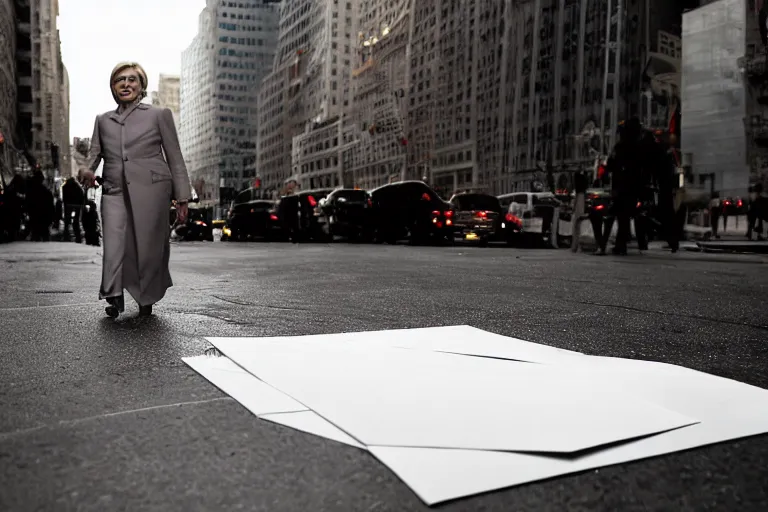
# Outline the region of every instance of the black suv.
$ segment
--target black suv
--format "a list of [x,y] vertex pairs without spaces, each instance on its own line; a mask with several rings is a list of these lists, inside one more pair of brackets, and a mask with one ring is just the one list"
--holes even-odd
[[440,198],[434,190],[421,181],[404,181],[381,186],[371,192],[374,214],[373,224],[377,233],[377,240],[395,244],[399,240],[408,238],[411,243],[416,243],[432,240],[453,242],[454,228],[454,211],[449,203]]
[[502,234],[502,222],[503,216],[501,204],[498,198],[489,194],[477,193],[461,193],[453,196],[449,201],[456,211],[454,224],[457,233],[462,239],[470,241],[478,241],[482,246],[491,241],[503,239]]
[[342,236],[354,240],[370,240],[373,234],[372,217],[372,201],[370,195],[365,190],[353,189],[337,189],[332,192],[324,199],[319,202],[324,222],[323,227],[328,238],[332,240],[336,236]]

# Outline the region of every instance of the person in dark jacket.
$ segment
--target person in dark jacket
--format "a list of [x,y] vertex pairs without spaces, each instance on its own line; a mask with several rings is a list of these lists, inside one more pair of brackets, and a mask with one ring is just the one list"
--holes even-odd
[[[631,236],[631,219],[635,212],[638,196],[638,191],[646,181],[647,169],[645,165],[645,157],[642,150],[641,138],[643,134],[642,127],[637,118],[631,118],[620,130],[620,140],[615,146],[612,154],[607,163],[607,169],[611,176],[613,203],[612,207],[618,225],[618,229],[613,254],[626,255],[627,251],[627,246]],[[612,226],[608,226],[608,236]]]
[[581,233],[581,225],[585,210],[585,198],[588,185],[588,179],[586,175],[583,171],[579,171],[574,176],[574,192],[575,192],[572,223],[572,239],[571,248],[573,252],[577,252],[579,248],[579,241]]
[[44,176],[40,170],[34,172],[31,182],[28,187],[26,197],[26,203],[28,215],[29,215],[32,241],[50,241],[50,229],[55,217],[55,209],[53,193],[44,185]]
[[21,223],[23,216],[24,209],[26,188],[24,180],[20,175],[16,174],[6,188],[4,192],[4,217],[2,220],[8,241],[14,241],[20,238]]
[[81,223],[81,216],[82,210],[85,200],[85,193],[75,178],[71,177],[65,182],[62,188],[62,192],[64,208],[64,238],[69,241],[69,229],[71,225],[75,236],[75,240],[78,244],[82,242]]

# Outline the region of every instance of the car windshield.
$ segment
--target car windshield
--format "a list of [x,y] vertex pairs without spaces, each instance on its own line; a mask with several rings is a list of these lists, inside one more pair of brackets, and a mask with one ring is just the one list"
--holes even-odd
[[343,190],[335,192],[334,196],[338,199],[342,199],[348,201],[357,201],[362,202],[366,201],[367,197],[367,192],[363,190]]
[[459,210],[480,210],[497,211],[501,209],[498,198],[489,195],[479,194],[467,195],[457,196],[454,201]]
[[270,209],[275,205],[271,202],[267,201],[258,201],[250,203],[245,205],[246,207],[256,211],[262,211]]

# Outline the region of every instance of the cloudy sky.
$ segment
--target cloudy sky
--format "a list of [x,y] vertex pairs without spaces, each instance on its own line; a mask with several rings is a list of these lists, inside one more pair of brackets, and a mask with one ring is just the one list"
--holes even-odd
[[109,90],[109,75],[114,65],[121,61],[130,60],[139,62],[149,74],[149,91],[156,90],[159,73],[180,74],[181,53],[190,43],[197,32],[198,15],[205,5],[205,0],[59,0],[58,26],[60,34],[63,60],[68,70],[70,83],[70,137],[91,137],[95,115],[116,108]]

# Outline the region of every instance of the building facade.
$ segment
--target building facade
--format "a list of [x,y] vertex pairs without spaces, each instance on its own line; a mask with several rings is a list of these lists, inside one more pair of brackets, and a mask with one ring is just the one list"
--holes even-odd
[[210,1],[198,16],[198,33],[188,47],[182,52],[179,101],[180,109],[179,136],[182,153],[193,185],[203,205],[208,206],[218,204],[219,192],[219,183],[217,159],[218,147],[214,132],[216,106],[213,96],[214,51],[212,42],[214,33],[213,26],[215,18],[214,3]]
[[16,12],[14,0],[0,0],[0,133],[5,141],[0,149],[0,184],[9,180],[12,176],[16,158],[13,149],[16,137],[17,123],[17,89],[16,66]]
[[305,188],[339,184],[341,180],[340,151],[341,119],[349,101],[349,76],[351,72],[358,0],[301,0],[294,2],[284,2],[281,7],[279,39],[272,72],[263,81],[260,93],[259,147],[257,168],[266,193],[279,194],[284,192],[286,182],[296,183]]
[[707,187],[726,195],[746,195],[749,179],[749,157],[758,158],[765,151],[760,149],[760,142],[768,131],[763,127],[764,111],[757,102],[751,103],[751,96],[760,94],[760,87],[750,87],[750,77],[764,76],[764,68],[754,68],[756,62],[764,62],[756,48],[745,69],[743,77],[739,64],[747,49],[747,12],[745,0],[718,0],[683,15],[682,132],[682,152],[691,157],[692,171],[691,181],[693,185]]
[[170,109],[173,115],[175,125],[178,127],[180,123],[180,75],[170,75],[161,73],[159,77],[158,87],[157,91],[152,91],[151,96],[152,105],[162,108],[166,108]]
[[182,70],[180,91],[181,117],[183,147],[194,186],[204,204],[215,205],[229,203],[239,191],[250,186],[256,174],[256,152],[258,132],[258,90],[262,80],[271,69],[277,41],[278,19],[278,2],[267,0],[230,1],[226,0],[210,0],[200,16],[198,34],[182,56]]
[[411,7],[412,3],[407,0],[386,1],[382,0],[361,0],[360,4],[358,33],[350,83],[350,99],[345,114],[341,133],[344,185],[371,189],[389,182],[407,178],[407,147],[406,124],[408,120],[407,94],[410,81],[409,42],[412,16]]

